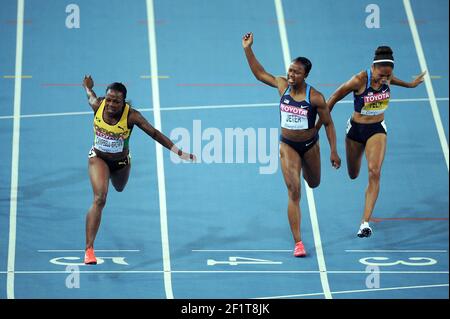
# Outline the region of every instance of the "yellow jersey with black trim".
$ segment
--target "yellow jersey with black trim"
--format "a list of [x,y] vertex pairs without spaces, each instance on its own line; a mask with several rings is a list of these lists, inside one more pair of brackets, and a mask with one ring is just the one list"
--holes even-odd
[[103,118],[103,113],[105,106],[105,100],[103,100],[100,105],[94,116],[94,148],[102,152],[109,153],[118,153],[123,152],[124,149],[128,148],[131,131],[128,127],[127,123],[130,106],[126,103],[120,119],[115,125],[111,125],[105,122]]

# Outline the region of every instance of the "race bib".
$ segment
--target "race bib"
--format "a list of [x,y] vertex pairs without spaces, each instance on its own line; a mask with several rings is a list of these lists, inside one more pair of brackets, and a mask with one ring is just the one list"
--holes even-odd
[[108,138],[97,135],[96,134],[94,143],[94,147],[100,151],[108,153],[119,153],[123,151],[124,145],[124,140],[122,139],[108,139]]
[[280,104],[281,116],[281,127],[288,129],[297,130],[308,129],[308,110],[298,107],[296,107],[284,104]]
[[390,97],[390,92],[381,92],[383,93],[379,93],[371,95],[364,96],[364,105],[361,110],[361,114],[363,115],[367,115],[371,116],[378,115],[384,113],[388,106]]

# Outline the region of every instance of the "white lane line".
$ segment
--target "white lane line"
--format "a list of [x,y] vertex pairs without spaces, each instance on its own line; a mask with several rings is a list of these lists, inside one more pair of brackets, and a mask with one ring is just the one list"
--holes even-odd
[[320,293],[313,293],[301,294],[287,295],[271,296],[263,297],[251,298],[254,299],[280,299],[289,298],[304,297],[317,296],[321,296],[325,294],[322,292],[318,292]]
[[365,271],[349,270],[330,270],[332,271],[327,271],[327,273],[334,274],[361,274],[365,273],[366,274],[370,273],[389,274],[447,274],[449,273],[448,269],[446,272],[445,270],[439,271],[424,271],[426,270],[420,271],[412,271],[414,270],[406,271],[399,271],[391,270],[393,271],[388,270],[384,271],[377,271],[371,272],[364,270]]
[[[80,112],[71,112],[51,113],[47,113],[33,114],[21,115],[21,118],[30,118],[49,117],[67,116],[86,115],[93,115],[93,111],[82,111]],[[0,119],[11,119],[14,117],[10,115],[8,116],[0,116]]]
[[[253,104],[239,104],[217,105],[207,105],[189,106],[167,107],[161,107],[160,110],[162,112],[194,110],[205,110],[224,109],[247,108],[273,107],[279,105],[276,103],[257,103]],[[79,112],[71,112],[51,113],[29,114],[25,115],[21,115],[21,118],[30,118],[51,117],[66,116],[89,115],[93,115],[92,111],[81,111]],[[421,102],[426,102],[430,100],[427,98],[412,98],[410,99],[391,99],[389,103]],[[144,112],[154,112],[153,108],[142,107],[144,108],[135,108],[139,111]],[[8,115],[4,116],[0,116],[0,120],[12,119],[15,117],[12,115]],[[354,102],[349,100],[345,100],[343,101],[339,101],[338,104],[351,104]],[[449,101],[449,98],[443,97],[445,98],[437,98],[436,101]]]
[[205,249],[203,250],[199,249],[195,250],[195,249],[191,251],[194,252],[292,252],[292,248],[291,250],[272,250],[268,249],[264,250],[258,249],[219,249],[215,250],[211,249]]
[[388,253],[395,252],[403,252],[410,253],[408,252],[417,253],[415,252],[420,253],[424,252],[429,253],[447,253],[447,250],[378,250],[374,249],[376,250],[344,250],[347,252],[390,252]]
[[285,71],[286,70],[288,69],[292,59],[291,58],[289,44],[286,27],[283,8],[281,0],[275,0],[275,3],[274,1],[276,11],[278,27],[279,31],[280,39],[282,47],[283,58],[285,67]]
[[[177,273],[181,274],[184,273],[188,274],[192,273],[199,274],[216,274],[223,273],[238,274],[242,273],[247,274],[319,274],[320,270],[172,270],[171,273]],[[128,274],[141,273],[164,273],[164,270],[80,270],[80,273],[119,273]],[[382,271],[370,272],[370,275],[374,273],[381,274],[425,274],[429,275],[438,274],[449,274],[449,270],[445,271]],[[71,272],[66,270],[23,270],[25,271],[16,270],[15,274],[57,274]],[[368,274],[369,272],[364,270],[333,270],[326,273],[335,274]],[[84,265],[80,265],[82,269],[91,268],[94,266]],[[0,270],[0,274],[4,274],[8,272]]]
[[[140,250],[135,250],[117,249],[109,250],[95,249],[95,252],[140,252]],[[83,252],[84,254],[85,250],[76,250],[62,249],[58,249],[56,250],[36,250],[39,252]]]
[[[448,283],[446,284],[422,285],[416,286],[401,286],[397,287],[379,288],[364,289],[358,290],[336,291],[331,292],[334,294],[344,294],[355,293],[362,292],[360,293],[372,292],[385,291],[394,290],[417,289],[429,288],[448,287],[449,285]],[[277,296],[263,297],[253,298],[256,299],[270,299],[293,298],[313,296],[323,295],[323,293],[310,293],[306,294],[301,294],[289,295]]]
[[[277,250],[273,249],[193,249],[192,252],[279,252],[281,253],[290,252],[293,250],[285,249],[281,249]],[[345,252],[364,252],[385,253],[383,252],[390,253],[400,252],[409,253],[424,253],[422,252],[429,253],[447,253],[447,250],[379,250],[375,249],[373,250],[345,250]]]
[[[163,259],[164,278],[164,282],[166,297],[168,299],[174,299],[173,293],[171,274],[171,267],[169,241],[167,216],[166,193],[163,154],[163,148],[159,143],[155,142],[156,150],[157,171],[160,212],[161,235]],[[154,9],[153,0],[146,0],[147,14],[148,40],[150,58],[151,80],[153,103],[154,127],[160,131],[162,130],[160,103],[158,71],[155,22]]]
[[[317,259],[320,272],[320,277],[323,291],[326,299],[332,299],[326,270],[326,266],[322,246],[318,221],[313,192],[311,188],[307,184],[304,180],[304,184],[306,192],[313,233]],[[282,4],[282,0],[274,0],[276,11],[278,24],[280,35],[285,66],[285,70],[288,70],[291,62],[291,58],[288,44],[288,40]]]
[[24,10],[24,0],[17,0],[17,22],[16,45],[15,76],[14,105],[13,138],[12,136],[12,155],[11,176],[10,199],[10,213],[9,234],[7,274],[7,299],[14,299],[14,278],[15,262],[16,240],[17,205],[18,187],[19,158],[20,138],[20,123],[21,101],[22,62],[23,52],[23,32]]
[[436,100],[430,76],[421,42],[410,2],[409,0],[403,0],[403,2],[411,31],[415,46],[421,69],[422,72],[426,70],[428,71],[424,78],[426,87],[433,116],[440,141],[440,142],[448,170],[449,170],[449,149],[448,145]]
[[[192,110],[213,109],[222,109],[243,108],[250,108],[269,107],[273,107],[277,105],[276,103],[256,103],[254,104],[240,104],[218,105],[207,105],[191,106],[171,107],[167,107],[161,108],[161,111],[179,111]],[[143,111],[147,110],[144,107]]]

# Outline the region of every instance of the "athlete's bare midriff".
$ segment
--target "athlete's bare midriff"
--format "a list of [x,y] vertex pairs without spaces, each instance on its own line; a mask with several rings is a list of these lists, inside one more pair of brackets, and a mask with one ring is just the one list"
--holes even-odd
[[370,115],[362,115],[362,114],[357,112],[353,112],[352,119],[354,122],[362,124],[369,124],[381,122],[384,120],[384,114],[374,115],[368,116]]
[[301,130],[293,130],[282,128],[281,130],[282,136],[289,140],[296,142],[300,142],[309,140],[313,138],[317,133],[317,132],[316,128],[307,129]]
[[100,151],[94,147],[95,152],[97,156],[103,159],[108,160],[114,161],[116,160],[120,160],[126,157],[129,153],[129,149],[127,148],[125,148],[122,152],[116,153],[109,153]]

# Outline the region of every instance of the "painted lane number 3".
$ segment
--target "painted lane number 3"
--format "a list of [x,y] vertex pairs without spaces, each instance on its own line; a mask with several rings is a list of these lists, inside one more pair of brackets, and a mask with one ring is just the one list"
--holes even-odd
[[397,265],[416,266],[430,266],[436,264],[437,262],[436,260],[431,258],[425,257],[409,257],[407,261],[403,260],[396,260],[394,261],[387,257],[366,257],[360,259],[359,262],[365,265],[370,266],[393,266]]

